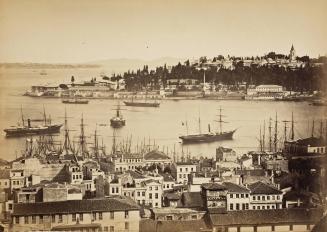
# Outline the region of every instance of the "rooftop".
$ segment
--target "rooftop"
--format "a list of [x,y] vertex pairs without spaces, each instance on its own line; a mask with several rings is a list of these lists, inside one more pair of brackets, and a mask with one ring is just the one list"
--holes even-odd
[[202,184],[201,187],[206,190],[224,190],[228,189],[222,184],[214,183],[204,183],[206,184]]
[[170,159],[170,157],[164,153],[157,150],[152,150],[154,151],[151,151],[148,153],[144,155],[144,159],[147,160],[165,160]]
[[244,186],[240,185],[239,185],[229,182],[224,182],[223,185],[227,187],[228,192],[235,193],[233,192],[238,193],[248,193],[251,191]]
[[92,212],[96,211],[103,212],[116,211],[135,210],[139,210],[139,206],[137,204],[126,198],[121,197],[117,198],[108,198],[85,200],[75,200],[52,202],[28,203],[22,203],[14,204],[13,209],[13,215],[16,216],[33,215],[58,214],[88,212]]
[[322,209],[305,209],[295,208],[293,209],[287,209],[265,210],[259,210],[261,211],[253,210],[248,210],[246,214],[242,211],[231,211],[225,214],[216,214],[209,211],[211,221],[214,226],[231,225],[247,225],[270,224],[297,223],[315,223],[319,220],[322,215]]
[[248,185],[248,188],[251,190],[251,194],[268,194],[266,195],[273,194],[282,194],[282,191],[279,190],[267,184],[260,181],[259,181],[252,184]]

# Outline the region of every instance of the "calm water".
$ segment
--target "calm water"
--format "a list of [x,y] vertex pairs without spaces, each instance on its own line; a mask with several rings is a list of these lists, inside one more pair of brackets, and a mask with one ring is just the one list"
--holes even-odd
[[[279,122],[279,137],[281,142],[284,135],[282,120],[291,120],[291,112],[294,112],[296,138],[305,137],[311,134],[311,119],[319,120],[324,119],[324,107],[311,106],[304,102],[244,101],[220,101],[188,100],[172,101],[162,101],[160,108],[136,108],[124,106],[123,114],[126,119],[126,126],[117,130],[118,140],[122,140],[132,136],[133,146],[145,140],[148,143],[150,137],[151,144],[155,143],[166,150],[172,151],[175,146],[177,152],[188,152],[193,156],[203,156],[212,157],[215,153],[215,147],[224,146],[234,148],[240,155],[250,150],[258,150],[259,129],[265,119],[267,128],[269,117],[274,117],[277,111]],[[63,105],[59,99],[34,98],[21,96],[32,84],[58,83],[70,80],[70,76],[74,75],[77,80],[87,79],[98,76],[101,70],[97,69],[85,70],[47,70],[48,75],[40,76],[38,70],[9,69],[0,71],[0,78],[1,82],[0,91],[0,157],[9,160],[14,159],[25,147],[25,138],[6,138],[3,129],[16,124],[20,119],[20,107],[22,106],[25,117],[42,118],[43,106],[45,107],[47,114],[51,114],[52,122],[63,123],[65,106],[69,117],[69,127],[73,130],[70,136],[76,140],[79,133],[80,118],[83,113],[86,126],[85,129],[89,142],[93,141],[92,135],[97,124],[109,124],[109,119],[113,116],[116,100],[91,100],[88,105]],[[181,124],[187,120],[189,133],[197,133],[199,129],[198,119],[200,114],[202,132],[206,132],[210,122],[212,130],[219,126],[214,122],[217,117],[219,107],[223,107],[224,120],[229,122],[222,126],[226,130],[238,128],[233,141],[224,141],[207,144],[186,145],[182,146],[177,137],[186,133],[186,128]],[[98,133],[109,151],[112,143],[113,129],[108,126],[97,126]],[[317,136],[320,125],[317,120],[315,126]],[[56,140],[63,140],[63,134],[55,137]],[[268,128],[265,133],[268,134]]]

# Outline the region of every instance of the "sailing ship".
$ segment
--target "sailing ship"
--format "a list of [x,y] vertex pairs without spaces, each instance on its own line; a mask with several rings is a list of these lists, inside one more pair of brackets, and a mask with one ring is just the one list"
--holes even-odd
[[160,105],[160,103],[155,101],[153,102],[148,102],[147,99],[147,91],[145,95],[145,100],[143,101],[134,101],[134,100],[133,96],[131,101],[124,101],[124,104],[127,106],[144,107],[159,107]]
[[44,111],[44,125],[40,125],[34,126],[31,125],[31,119],[27,119],[27,125],[25,125],[25,121],[23,113],[21,108],[21,112],[22,126],[12,126],[11,128],[5,129],[4,128],[4,133],[5,131],[7,137],[14,137],[32,135],[44,134],[48,134],[59,133],[62,126],[62,124],[51,124],[50,120],[46,118],[46,115]]
[[[205,143],[217,141],[228,140],[232,140],[233,138],[233,134],[235,133],[236,129],[235,130],[227,131],[222,131],[222,123],[226,123],[222,119],[222,109],[220,108],[219,120],[216,120],[216,122],[219,122],[220,127],[220,131],[218,132],[211,132],[210,129],[210,123],[208,126],[208,133],[202,133],[199,130],[199,134],[184,135],[179,137],[182,141],[184,144],[191,143]],[[199,128],[200,126],[200,118],[199,120]]]
[[110,119],[110,123],[111,127],[115,128],[119,128],[123,126],[125,126],[126,122],[126,121],[123,117],[121,113],[120,105],[118,103],[116,110],[115,108],[116,112],[116,115]]

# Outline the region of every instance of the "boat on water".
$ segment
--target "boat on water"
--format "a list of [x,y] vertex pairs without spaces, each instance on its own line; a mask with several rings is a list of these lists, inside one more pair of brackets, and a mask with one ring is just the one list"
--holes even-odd
[[[218,141],[227,140],[232,140],[233,136],[236,131],[236,129],[229,131],[222,131],[222,123],[226,123],[222,119],[222,109],[220,108],[219,120],[216,121],[219,122],[220,127],[220,131],[218,132],[211,132],[210,129],[210,123],[208,126],[208,133],[203,133],[195,134],[185,135],[178,137],[183,141],[181,142],[185,144],[198,143],[206,143]],[[199,129],[201,124],[200,121],[200,117],[199,120]],[[187,127],[187,122],[186,125]]]
[[128,102],[129,101],[124,101],[124,104],[127,106],[145,107],[159,107],[160,105],[160,103],[156,102],[150,103],[152,102],[132,102],[134,101]]
[[51,124],[44,113],[44,124],[42,125],[32,126],[31,123],[32,119],[27,119],[27,125],[25,125],[25,120],[21,109],[22,119],[22,126],[13,126],[10,128],[4,129],[5,134],[6,132],[6,137],[15,137],[33,135],[46,134],[50,134],[59,133],[62,126],[62,124]]
[[126,106],[143,107],[159,107],[160,105],[160,103],[155,101],[153,102],[151,102],[147,101],[147,91],[146,93],[145,100],[143,101],[134,101],[134,98],[131,99],[131,101],[124,101],[124,103]]
[[89,102],[89,100],[85,99],[78,98],[74,97],[76,98],[67,98],[62,100],[62,103],[67,104],[88,104]]
[[110,119],[110,126],[114,128],[118,128],[122,127],[126,125],[126,120],[124,119],[122,114],[121,113],[120,105],[118,103],[116,110],[115,108],[116,112],[116,115]]
[[317,106],[327,106],[327,101],[322,99],[317,99],[319,100],[313,100],[310,104],[310,105]]

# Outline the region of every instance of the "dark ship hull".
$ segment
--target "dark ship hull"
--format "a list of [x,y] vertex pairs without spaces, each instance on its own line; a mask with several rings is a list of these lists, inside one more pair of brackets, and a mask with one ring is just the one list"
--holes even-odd
[[88,100],[76,99],[66,99],[61,101],[63,102],[61,103],[68,104],[88,104],[89,101]]
[[212,133],[204,134],[190,135],[182,136],[178,137],[182,140],[183,143],[205,143],[218,141],[227,140],[232,140],[233,138],[233,134],[234,134],[236,130],[232,130],[234,131],[230,131],[219,133]]
[[110,126],[114,128],[119,128],[125,126],[125,124],[126,124],[124,119],[111,119],[110,122]]
[[57,124],[55,125],[46,126],[38,127],[21,127],[17,128],[7,129],[4,130],[6,134],[7,137],[16,137],[29,135],[48,134],[59,133],[62,126],[62,124]]
[[126,106],[130,106],[143,107],[159,107],[160,105],[160,103],[156,103],[140,102],[130,102],[124,101],[124,103]]

